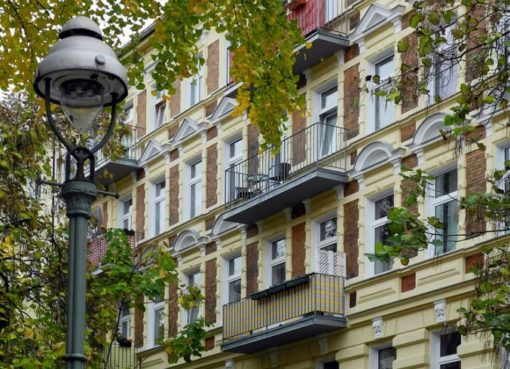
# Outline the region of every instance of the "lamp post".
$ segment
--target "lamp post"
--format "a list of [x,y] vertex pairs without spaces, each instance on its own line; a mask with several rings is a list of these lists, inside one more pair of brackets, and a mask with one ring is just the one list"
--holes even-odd
[[[116,119],[116,105],[127,96],[127,72],[117,59],[113,50],[103,42],[102,32],[92,20],[81,15],[68,21],[59,33],[60,40],[51,48],[47,56],[39,64],[34,83],[35,92],[45,100],[47,122],[55,135],[67,150],[64,182],[61,195],[66,202],[69,224],[68,275],[66,362],[66,369],[85,369],[86,357],[84,353],[85,333],[87,243],[88,220],[91,214],[91,205],[99,191],[94,182],[94,154],[106,144],[112,134]],[[76,146],[69,142],[59,130],[51,114],[51,103],[60,104],[64,113],[76,129],[81,133],[87,132],[95,125],[97,116],[105,106],[112,106],[111,120],[104,137],[92,148]],[[76,175],[71,179],[72,156],[76,166]],[[89,175],[85,176],[84,166],[89,163]]]

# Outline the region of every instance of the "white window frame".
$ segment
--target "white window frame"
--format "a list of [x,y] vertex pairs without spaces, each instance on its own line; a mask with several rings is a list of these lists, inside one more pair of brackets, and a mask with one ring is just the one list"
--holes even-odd
[[[225,148],[224,153],[225,161],[225,166],[224,170],[225,176],[225,190],[227,194],[226,198],[230,200],[234,200],[236,196],[236,187],[242,187],[242,178],[236,178],[235,173],[229,172],[229,174],[226,173],[226,170],[238,164],[243,161],[243,148],[244,148],[242,136],[235,136],[235,137],[225,142]],[[238,154],[235,150],[235,145],[240,142],[240,148]],[[234,156],[231,156],[232,146],[234,144]]]
[[165,302],[164,298],[160,301],[150,301],[148,305],[148,317],[147,322],[148,326],[147,337],[147,348],[151,348],[159,346],[156,341],[158,339],[162,337],[156,337],[155,327],[156,321],[156,312],[160,310],[163,317],[163,336],[164,338],[165,326],[165,318],[164,320],[165,314]]
[[397,359],[397,349],[392,346],[391,342],[390,342],[379,345],[371,347],[370,352],[370,369],[382,369],[380,368],[379,367],[379,354],[380,350],[386,349],[389,348],[393,348],[395,351],[395,359],[393,362]]
[[[320,128],[319,159],[329,155],[336,151],[339,140],[337,137],[339,130],[334,128],[334,127],[338,125],[338,86],[334,84],[318,92],[318,119],[321,124]],[[328,121],[334,117],[334,124]],[[329,96],[333,96],[333,100],[328,99]]]
[[324,22],[325,24],[333,20],[340,15],[340,13],[339,0],[324,0],[323,6],[324,8]]
[[[435,216],[436,207],[443,205],[451,201],[456,201],[458,198],[458,185],[459,187],[458,169],[455,162],[455,165],[450,165],[440,170],[432,172],[431,174],[434,178],[427,182],[426,197],[426,212],[428,216]],[[453,170],[457,171],[457,190],[437,198],[435,198],[435,178],[445,174]],[[431,242],[426,252],[428,258],[431,258],[445,254],[446,252],[436,254],[436,247]],[[431,241],[435,239],[434,234],[442,229],[437,230],[433,227],[429,227],[429,231],[431,235]],[[458,210],[458,203],[457,206],[457,212]],[[456,250],[454,249],[448,252]]]
[[[131,321],[130,311],[129,307],[127,310],[127,314],[123,316],[123,308],[121,305],[119,308],[119,324],[118,328],[119,336],[122,337],[127,338],[131,338]],[[122,327],[126,323],[127,331],[125,335],[122,334]]]
[[[369,127],[369,133],[380,130],[394,123],[395,121],[395,104],[391,101],[387,100],[385,96],[376,96],[377,91],[386,89],[390,86],[389,81],[395,74],[395,55],[392,50],[391,50],[381,54],[376,58],[369,62],[367,66],[367,73],[370,75],[379,75],[380,79],[379,85],[372,81],[372,86],[369,95],[369,104],[367,104],[367,116],[370,122]],[[379,66],[384,62],[389,60],[391,57],[392,71],[389,75],[381,76],[378,71]],[[388,111],[387,115],[393,118],[388,122],[382,122],[378,113],[379,103],[385,103],[385,111]]]
[[[224,281],[223,294],[224,298],[223,299],[223,303],[226,304],[237,301],[232,299],[230,295],[230,287],[231,283],[238,282],[241,284],[242,266],[243,259],[240,253],[236,253],[225,258],[224,261]],[[230,275],[230,263],[238,258],[240,263],[238,272]],[[242,298],[242,286],[241,289],[241,293],[239,298]]]
[[[161,234],[165,231],[165,227],[166,223],[165,221],[166,215],[166,182],[165,178],[160,178],[160,179],[152,183],[153,199],[152,216],[152,220],[151,233],[153,237],[157,236]],[[157,204],[160,204],[160,215],[159,224],[157,224]],[[161,190],[159,196],[157,194],[158,188],[157,186],[162,184],[164,182],[164,186]]]
[[[118,208],[119,210],[119,228],[124,229],[132,230],[132,216],[133,202],[133,198],[130,196],[120,199]],[[131,201],[131,205],[129,207],[127,212],[125,212],[125,204],[130,201]],[[125,227],[125,223],[127,220],[127,227]]]
[[[497,146],[496,145],[495,160],[495,170],[504,170],[506,171],[502,178],[495,184],[498,188],[506,193],[510,192],[510,166],[505,170],[505,161],[510,161],[510,142],[506,142]],[[506,228],[510,228],[510,219],[506,225],[504,224],[507,222],[500,222],[495,225],[496,229],[496,235],[501,236],[507,234],[510,230],[505,230]]]
[[[265,284],[267,288],[279,284],[273,284],[272,275],[273,268],[278,265],[285,264],[284,273],[285,273],[284,280],[279,283],[281,283],[287,280],[286,275],[288,270],[287,259],[288,248],[287,241],[285,235],[280,235],[269,239],[266,243],[265,253],[266,269],[265,267],[266,273]],[[284,240],[285,248],[284,255],[280,257],[273,259],[272,254],[272,248],[274,243]]]
[[[450,363],[461,362],[460,357],[456,354],[440,357],[440,336],[444,334],[451,334],[457,331],[452,327],[448,327],[445,331],[444,327],[443,329],[431,332],[431,350],[430,369],[440,369],[441,365]],[[461,342],[459,346],[462,344],[462,335],[461,338]]]
[[[428,105],[436,104],[435,97],[438,96],[443,100],[444,100],[455,94],[458,90],[458,69],[457,64],[454,60],[450,67],[443,66],[443,59],[442,61],[438,55],[432,62],[431,70],[432,74],[432,78],[430,78],[428,86],[429,93],[428,98]],[[440,46],[435,52],[438,53],[451,53],[452,55],[457,54],[456,43],[452,34],[452,28],[455,23],[453,23],[443,28],[445,33],[441,36],[446,39],[446,43]],[[444,91],[441,90],[441,82],[444,75],[448,81],[444,84],[446,87]]]
[[229,85],[231,81],[231,62],[232,62],[231,58],[231,54],[230,50],[231,44],[229,40],[225,38],[224,46],[225,54],[225,85]]
[[[202,65],[198,65],[198,72],[196,75],[186,78],[184,83],[185,87],[185,109],[190,108],[199,103],[203,98],[202,94],[202,90],[204,69]],[[202,52],[199,52],[197,56],[197,63],[202,57]]]
[[[186,166],[187,190],[186,194],[187,206],[187,219],[191,219],[200,215],[203,211],[202,205],[203,197],[202,185],[203,169],[203,163],[201,158],[197,158],[197,159],[189,162]],[[192,203],[192,198],[193,188],[195,188],[195,200],[194,198],[195,205],[194,209],[191,205]],[[199,165],[198,170],[195,169],[196,175],[192,178],[192,168]]]
[[[395,197],[393,189],[383,192],[373,197],[367,198],[366,205],[366,240],[365,245],[368,253],[375,253],[375,233],[376,229],[385,225],[389,222],[387,216],[375,220],[375,214],[376,208],[375,203],[378,201],[388,197],[393,196],[393,201],[395,201]],[[392,270],[393,265],[391,265],[389,269],[376,274],[375,270],[376,268],[376,263],[384,263],[378,260],[366,262],[366,273],[367,277],[384,274]],[[395,206],[394,202],[393,206]]]
[[[331,245],[334,243],[336,244],[336,249],[335,253],[338,253],[338,240],[337,236],[338,230],[338,219],[336,213],[330,213],[321,217],[313,220],[313,226],[312,231],[314,241],[313,254],[312,252],[313,264],[313,270],[317,273],[321,273],[320,260],[320,252],[322,249]],[[330,237],[320,241],[321,234],[321,225],[334,219],[335,225],[335,234]],[[328,266],[329,274],[337,275],[335,269],[332,264],[330,269]]]
[[123,124],[129,125],[133,125],[135,116],[134,105],[132,99],[125,104],[124,110],[125,118],[123,122]]
[[[200,315],[200,306],[196,306],[191,309],[187,310],[183,310],[183,318],[182,322],[184,326],[189,324],[199,319]],[[201,289],[201,276],[199,270],[194,270],[196,271],[189,272],[185,274],[185,286],[188,287],[193,286]],[[191,320],[194,312],[196,312],[196,319]]]

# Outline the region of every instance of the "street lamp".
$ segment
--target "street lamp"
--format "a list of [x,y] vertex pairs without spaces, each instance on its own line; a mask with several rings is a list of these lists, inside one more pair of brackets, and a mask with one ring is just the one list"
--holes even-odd
[[[103,40],[102,33],[97,24],[88,18],[79,16],[68,21],[59,33],[60,40],[52,47],[43,61],[39,64],[34,83],[35,92],[45,100],[47,122],[56,136],[66,149],[65,181],[62,187],[62,196],[66,203],[69,220],[68,277],[66,363],[66,369],[85,369],[86,358],[84,354],[86,294],[87,234],[88,223],[91,213],[91,205],[99,191],[94,182],[94,153],[103,147],[111,137],[116,119],[116,107],[127,95],[127,73],[116,57],[115,53]],[[76,146],[66,140],[53,119],[51,112],[51,103],[60,104],[64,113],[80,134],[88,131],[95,125],[97,116],[105,106],[112,106],[111,120],[104,137],[92,148]],[[71,156],[76,161],[76,175],[71,179]],[[85,177],[84,164],[89,163],[89,175]]]

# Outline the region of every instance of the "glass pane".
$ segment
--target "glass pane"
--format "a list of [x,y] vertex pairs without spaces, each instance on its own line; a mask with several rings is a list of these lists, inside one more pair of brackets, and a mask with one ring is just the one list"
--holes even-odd
[[387,216],[388,212],[394,205],[393,199],[393,195],[391,195],[386,197],[379,200],[375,201],[375,216],[374,218],[375,220],[383,218]]
[[437,234],[436,239],[441,240],[441,245],[436,246],[436,250],[435,254],[439,255],[443,253],[455,250],[455,246],[458,220],[457,217],[458,214],[457,209],[457,203],[453,200],[435,207],[435,215],[443,224],[443,228],[436,230]]
[[334,126],[337,121],[337,117],[336,113],[325,117],[324,124],[321,128],[322,131],[321,136],[321,156],[325,156],[330,154],[334,152],[336,148],[336,130]]
[[332,108],[336,106],[337,106],[337,89],[336,87],[334,88],[329,90],[321,94],[321,110]]
[[448,172],[435,177],[435,197],[437,198],[453,192],[457,191],[457,170],[455,169]]
[[123,229],[129,229],[131,228],[129,223],[129,219],[124,219],[123,222]]
[[285,243],[285,239],[281,239],[272,243],[272,258],[273,260],[281,258],[285,256],[285,251],[286,247]]
[[163,313],[164,309],[162,306],[162,308],[158,308],[154,313],[154,340],[156,344],[158,340],[164,336],[164,317]]
[[195,273],[188,276],[188,286],[197,286],[198,284],[199,273]]
[[162,196],[164,191],[165,186],[165,182],[163,179],[163,181],[156,184],[156,197]]
[[336,243],[332,243],[334,244],[327,245],[320,248],[321,251],[327,251],[336,252],[337,250],[337,245]]
[[382,82],[394,73],[393,59],[393,55],[391,55],[391,56],[375,64],[375,70],[376,74],[380,77],[380,81]]
[[126,304],[122,304],[120,311],[121,318],[122,317],[124,317],[129,316],[130,312],[129,306]]
[[129,213],[132,205],[132,199],[131,199],[124,201],[123,206],[123,214],[125,215]]
[[121,322],[120,332],[120,336],[122,337],[126,337],[126,338],[130,336],[129,331],[129,320],[125,320]]
[[157,235],[161,232],[161,228],[160,227],[162,219],[161,214],[161,207],[162,203],[161,202],[157,202],[155,205],[155,234]]
[[333,218],[321,223],[320,224],[320,241],[323,241],[329,238],[336,237],[337,223],[337,218]]
[[242,280],[238,279],[229,283],[229,300],[227,301],[231,302],[239,300],[241,297],[241,281]]
[[242,139],[240,139],[230,144],[230,154],[229,152],[230,158],[234,158],[237,157],[241,155],[242,147]]
[[272,276],[271,283],[272,285],[276,285],[284,282],[285,280],[285,263],[279,263],[281,264],[274,265],[272,268]]
[[196,215],[196,206],[197,201],[196,196],[196,184],[192,184],[190,187],[190,216],[193,217]]
[[193,322],[197,320],[198,320],[199,309],[198,307],[194,307],[187,313],[189,313],[188,320],[189,323]]
[[240,275],[241,271],[241,257],[236,257],[234,258],[229,260],[229,276]]
[[392,369],[393,367],[393,362],[396,358],[396,352],[395,348],[391,347],[386,347],[388,348],[383,348],[378,350],[378,369]]
[[[383,225],[374,229],[374,245],[378,243],[388,244],[388,238],[390,237],[390,233],[387,225]],[[382,273],[391,270],[392,266],[392,261],[385,261],[376,259],[374,267],[375,269],[375,274]]]
[[392,123],[394,119],[394,104],[385,97],[383,96],[379,96],[375,95],[375,128],[378,129],[385,127]]
[[329,361],[331,362],[327,362],[323,363],[323,369],[339,369],[339,363],[336,361]]
[[457,348],[461,342],[461,338],[459,333],[457,331],[449,333],[440,334],[440,356],[442,357],[457,354]]

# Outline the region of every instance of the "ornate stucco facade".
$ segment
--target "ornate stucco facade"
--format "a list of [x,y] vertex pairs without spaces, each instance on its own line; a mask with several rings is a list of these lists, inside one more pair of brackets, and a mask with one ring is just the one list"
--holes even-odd
[[[300,92],[306,96],[307,115],[289,112],[288,130],[278,156],[259,151],[259,134],[244,116],[234,117],[229,114],[235,105],[236,86],[228,78],[228,44],[223,36],[210,31],[201,41],[200,50],[206,62],[199,77],[176,82],[176,94],[167,101],[146,91],[132,90],[127,100],[128,124],[136,126],[134,143],[122,165],[104,161],[103,166],[116,176],[107,185],[120,194],[119,200],[104,197],[95,203],[104,226],[134,229],[137,248],[158,240],[167,242],[178,263],[179,283],[199,285],[206,299],[196,312],[179,310],[173,298],[177,286],[168,286],[164,302],[148,302],[145,313],[132,311],[127,323],[143,368],[265,369],[270,368],[364,369],[381,368],[492,368],[491,357],[480,337],[459,338],[455,329],[459,307],[466,306],[475,286],[470,268],[481,261],[480,245],[498,238],[498,232],[483,233],[493,226],[470,219],[454,200],[471,192],[489,190],[485,177],[504,164],[508,130],[497,122],[504,117],[480,118],[478,131],[488,150],[468,145],[457,151],[454,143],[441,141],[439,129],[461,83],[470,78],[463,63],[452,67],[432,80],[430,88],[443,97],[441,104],[413,92],[413,75],[401,105],[393,106],[374,95],[380,85],[371,84],[366,77],[377,74],[386,79],[399,73],[401,64],[417,63],[416,38],[409,24],[412,8],[408,1],[289,1],[289,12],[301,25],[311,48],[298,48],[295,72],[300,74]],[[407,183],[399,175],[402,164],[430,172],[434,177],[427,195],[415,208],[422,216],[444,216],[449,236],[440,235],[443,245],[411,256],[409,264],[372,262],[363,254],[373,252],[373,244],[385,238],[388,208],[405,204]],[[212,323],[203,357],[188,363],[169,364],[165,354],[157,345],[157,327],[163,325],[164,336],[171,335],[197,315]],[[397,41],[408,38],[411,48],[404,54],[397,53]]]

